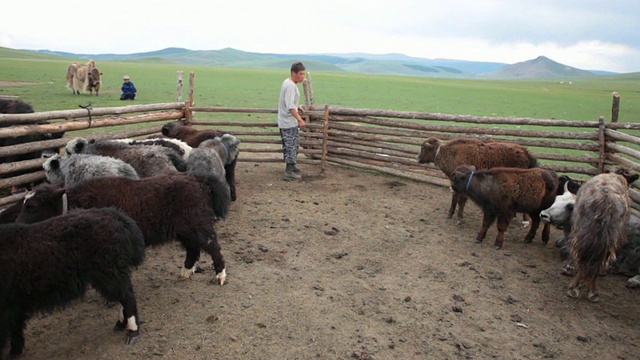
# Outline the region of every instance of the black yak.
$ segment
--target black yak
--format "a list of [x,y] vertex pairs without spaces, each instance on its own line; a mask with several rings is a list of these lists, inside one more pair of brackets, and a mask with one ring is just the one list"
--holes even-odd
[[[492,141],[484,141],[479,139],[460,137],[449,140],[445,145],[439,139],[432,137],[423,142],[418,159],[419,163],[434,163],[451,181],[454,170],[461,165],[470,165],[480,170],[496,167],[537,168],[537,159],[529,153],[525,147],[512,143]],[[460,224],[463,218],[463,212],[467,197],[464,192],[453,192],[450,208],[448,212],[448,218],[452,217],[458,204],[457,224]]]
[[22,354],[25,343],[24,330],[27,321],[33,314],[52,311],[70,304],[74,300],[83,297],[89,285],[109,301],[118,301],[122,306],[121,318],[116,322],[116,329],[127,331],[125,344],[135,343],[139,335],[138,312],[131,279],[131,269],[141,264],[144,258],[144,238],[136,223],[124,213],[113,208],[81,209],[35,224],[12,224],[0,225],[0,309],[0,359],[8,338],[10,342],[10,356]]
[[220,284],[224,284],[226,273],[224,261],[214,227],[215,220],[226,216],[230,205],[229,189],[225,182],[211,175],[176,173],[170,173],[153,177],[136,180],[123,177],[94,177],[65,188],[61,188],[46,184],[41,185],[25,197],[23,208],[17,220],[31,223],[62,214],[66,209],[106,207],[112,206],[121,209],[135,220],[143,232],[147,246],[159,245],[175,239],[179,241],[186,250],[186,258],[181,273],[181,278],[188,278],[195,270],[202,249],[212,257],[217,278]]
[[[476,242],[482,242],[491,224],[497,219],[498,234],[495,241],[494,247],[500,250],[504,241],[504,234],[511,220],[516,212],[528,213],[532,221],[531,227],[524,240],[525,243],[530,243],[534,237],[540,222],[539,213],[550,206],[555,199],[558,183],[558,177],[554,171],[537,168],[528,169],[512,168],[496,168],[476,171],[473,166],[461,165],[453,173],[451,184],[454,191],[460,193],[465,192],[483,211],[483,222],[482,227],[476,238]],[[550,224],[545,224],[542,233],[542,240],[545,245],[548,241],[550,232]]]

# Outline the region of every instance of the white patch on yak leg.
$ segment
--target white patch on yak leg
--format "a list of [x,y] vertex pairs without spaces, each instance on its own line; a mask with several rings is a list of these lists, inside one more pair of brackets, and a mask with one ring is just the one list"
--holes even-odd
[[217,279],[220,285],[224,285],[224,283],[226,279],[226,268],[221,271],[221,272],[216,275],[216,279]]
[[183,280],[189,279],[192,274],[195,273],[196,266],[194,263],[194,266],[190,269],[186,269],[183,264],[183,266],[181,269],[180,279]]
[[133,331],[137,331],[138,329],[137,322],[136,324],[135,316],[132,316],[127,319],[127,329]]
[[530,224],[531,223],[527,220],[522,220],[522,223],[521,221],[523,228],[528,228]]
[[119,321],[122,323],[124,323],[125,318],[124,317],[124,307],[122,307],[119,318]]

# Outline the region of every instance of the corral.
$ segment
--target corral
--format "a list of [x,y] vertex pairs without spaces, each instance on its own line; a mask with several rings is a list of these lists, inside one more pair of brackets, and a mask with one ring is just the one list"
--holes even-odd
[[[495,251],[491,245],[472,243],[482,215],[476,205],[469,205],[463,224],[445,218],[450,196],[442,176],[435,168],[416,165],[419,143],[431,133],[444,139],[479,128],[475,135],[518,137],[524,146],[538,146],[551,143],[549,139],[570,137],[559,146],[581,152],[578,156],[539,152],[543,165],[572,174],[592,175],[614,157],[598,158],[620,144],[607,143],[599,134],[614,133],[628,125],[589,121],[580,124],[591,130],[562,134],[467,125],[484,123],[527,124],[536,119],[487,119],[431,113],[425,123],[379,119],[393,114],[398,119],[417,119],[424,114],[355,109],[316,112],[318,124],[308,136],[326,141],[307,141],[302,168],[306,177],[299,183],[282,183],[278,141],[270,123],[243,127],[240,123],[209,122],[209,126],[234,128],[234,133],[243,141],[237,170],[238,200],[232,204],[230,216],[218,226],[222,250],[228,261],[228,283],[222,287],[214,285],[208,273],[194,275],[190,281],[177,281],[182,250],[171,246],[149,250],[145,263],[133,275],[142,325],[140,341],[130,348],[123,345],[119,334],[109,332],[110,311],[95,293],[76,307],[30,321],[26,334],[29,346],[23,358],[136,359],[142,358],[195,359],[349,358],[364,359],[427,358],[487,358],[510,359],[545,358],[638,358],[640,341],[637,329],[639,292],[625,288],[626,278],[612,275],[600,281],[602,301],[597,304],[567,298],[564,293],[570,279],[560,275],[561,263],[557,249],[536,239],[531,245],[519,242],[527,231],[514,225],[508,230],[505,250]],[[196,126],[202,126],[209,111],[273,112],[269,109],[210,109],[191,107],[196,113],[193,119],[182,103],[163,105],[168,116],[150,113],[119,119],[100,119],[102,109],[93,109],[91,121],[82,109],[81,119],[56,125],[78,130],[109,124],[144,121],[164,122],[183,117]],[[124,134],[108,134],[113,137],[158,133],[159,124]],[[146,112],[150,107],[140,106],[117,111]],[[573,126],[560,120],[548,120],[549,124]],[[210,261],[202,263],[205,270],[212,272]],[[450,126],[460,121],[468,126]],[[552,239],[562,234],[554,229]],[[551,163],[564,160],[572,165]]]

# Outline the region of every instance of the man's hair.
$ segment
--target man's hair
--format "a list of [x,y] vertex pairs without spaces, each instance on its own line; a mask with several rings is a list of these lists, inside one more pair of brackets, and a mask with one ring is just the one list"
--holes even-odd
[[298,73],[299,71],[306,70],[305,66],[301,63],[303,62],[296,62],[292,64],[291,68],[291,72]]

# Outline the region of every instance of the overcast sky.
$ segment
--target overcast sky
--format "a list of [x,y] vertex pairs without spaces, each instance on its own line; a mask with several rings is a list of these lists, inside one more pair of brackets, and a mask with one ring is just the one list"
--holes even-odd
[[265,0],[261,1],[237,0],[220,1],[170,0],[137,1],[103,0],[68,1],[64,0],[0,0],[3,15],[0,21],[0,46],[18,49],[43,49],[89,54],[115,53],[125,54],[158,50],[169,47],[179,47],[194,50],[216,50],[229,47],[245,51],[291,54],[296,53],[347,53],[360,52],[376,54],[397,53],[430,59],[439,58],[499,62],[511,64],[528,60],[543,55],[563,64],[587,70],[604,70],[618,72],[640,72],[640,0],[415,0],[317,0]]

